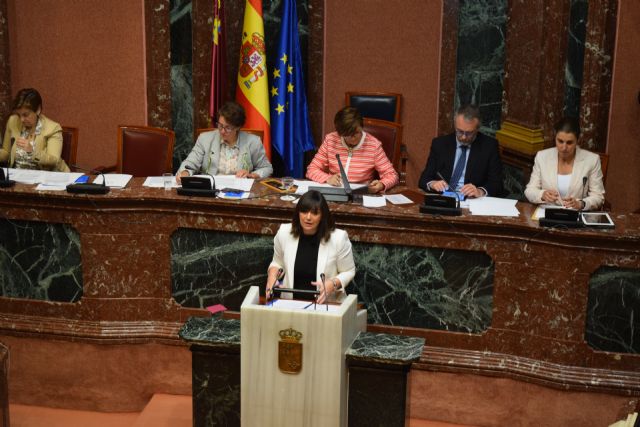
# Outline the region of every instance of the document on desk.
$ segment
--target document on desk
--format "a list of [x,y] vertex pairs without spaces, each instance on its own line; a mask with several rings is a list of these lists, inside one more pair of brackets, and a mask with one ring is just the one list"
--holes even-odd
[[102,174],[95,177],[93,181],[94,184],[101,184],[105,183],[102,178],[106,179],[106,186],[113,188],[119,189],[125,188],[128,183],[131,179],[133,175],[127,174]]
[[386,201],[385,196],[373,196],[363,195],[363,198],[362,203],[364,207],[368,207],[373,208],[382,207],[386,206]]
[[493,216],[515,217],[519,216],[519,212],[516,207],[517,200],[499,198],[489,197],[477,198],[469,199],[469,209],[472,215]]
[[386,200],[392,203],[393,204],[410,204],[415,203],[410,199],[402,194],[393,194],[391,195],[385,195]]
[[65,191],[67,185],[72,183],[84,174],[80,173],[70,173],[60,172],[40,171],[39,184],[35,189],[39,191]]
[[[164,188],[164,177],[162,176],[150,176],[145,179],[145,180],[143,184],[144,187],[157,188]],[[172,188],[179,188],[180,186],[177,182],[174,175],[172,182]]]
[[308,311],[329,312],[337,312],[341,309],[339,304],[315,304],[311,301],[305,301],[285,299],[276,299],[268,305],[275,308],[294,310],[304,310]]
[[45,172],[45,171],[25,169],[18,169],[10,168],[9,171],[10,179],[23,184],[37,184],[42,182]]
[[248,178],[237,178],[233,175],[214,175],[215,183],[215,189],[220,190],[225,188],[229,188],[241,190],[245,192],[250,192],[254,182],[254,179]]

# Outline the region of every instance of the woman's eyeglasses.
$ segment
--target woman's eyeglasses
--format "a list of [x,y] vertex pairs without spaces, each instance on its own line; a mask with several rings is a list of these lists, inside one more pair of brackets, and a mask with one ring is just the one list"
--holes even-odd
[[217,122],[216,125],[219,131],[231,132],[236,130],[237,128],[232,126],[226,125],[220,124],[222,123]]

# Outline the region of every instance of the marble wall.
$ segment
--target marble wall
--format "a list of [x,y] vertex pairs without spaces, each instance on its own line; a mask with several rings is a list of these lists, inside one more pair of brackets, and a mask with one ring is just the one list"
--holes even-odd
[[173,165],[175,171],[190,152],[194,143],[193,137],[194,133],[193,108],[194,100],[192,88],[193,84],[192,61],[192,0],[170,0],[170,7],[171,70],[171,117],[176,139],[174,148]]
[[4,219],[0,219],[0,296],[4,297],[63,302],[76,302],[82,297],[83,288],[79,233],[69,225]]
[[591,277],[589,284],[588,311],[585,339],[590,346],[598,350],[614,352],[631,353],[640,353],[640,270],[605,266],[598,269]]
[[479,105],[483,119],[483,131],[492,134],[500,128],[502,111],[502,98],[505,57],[505,46],[507,11],[507,0],[461,0],[459,4],[457,46],[456,93],[454,101],[454,110],[462,105],[471,103]]
[[587,23],[587,19],[589,4],[589,0],[571,0],[571,5],[570,20],[568,29],[567,52],[567,59],[565,65],[565,97],[564,114],[573,117],[579,117],[580,111],[581,90],[582,86],[584,65],[584,55]]
[[[354,242],[353,248],[357,271],[354,281],[349,285],[348,292],[355,293],[368,310],[368,322],[372,323],[475,333],[479,333],[487,329],[491,323],[494,263],[486,253],[451,249],[435,249]],[[187,229],[179,229],[171,238],[171,269],[173,297],[182,306],[203,308],[220,302],[232,310],[238,310],[249,286],[258,286],[263,289],[266,282],[266,271],[273,254],[273,238],[259,235],[215,232]]]

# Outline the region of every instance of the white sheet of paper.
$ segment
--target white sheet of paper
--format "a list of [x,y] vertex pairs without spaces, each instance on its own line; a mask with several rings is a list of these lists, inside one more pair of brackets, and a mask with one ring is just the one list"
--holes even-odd
[[[82,173],[72,172],[57,172],[37,170],[9,168],[10,179],[23,184],[44,184],[50,186],[58,187],[62,186],[66,187],[66,185],[74,182],[79,177],[83,175]],[[6,168],[3,168],[6,172]]]
[[80,173],[75,173],[53,172],[49,172],[47,171],[42,174],[42,179],[40,183],[49,186],[53,186],[57,187],[62,186],[66,188],[66,185],[73,183],[78,178],[84,174]]
[[363,198],[363,206],[373,208],[386,206],[386,199],[384,196],[380,197],[381,196],[372,196],[364,195]]
[[215,175],[215,188],[219,190],[225,188],[232,188],[240,190],[247,192],[251,191],[254,181],[254,179],[248,178],[237,178],[233,175]]
[[131,179],[133,175],[127,174],[102,174],[104,175],[99,175],[94,178],[93,183],[98,184],[103,184],[103,178],[106,179],[106,185],[111,188],[125,188],[128,183]]
[[56,185],[38,184],[35,189],[38,191],[65,191],[66,189],[66,185]]
[[302,310],[322,312],[338,312],[341,306],[332,304],[326,305],[322,304],[316,304],[314,308],[314,304],[309,305],[311,301],[305,301],[285,299],[275,299],[270,306],[275,308],[293,310]]
[[499,198],[489,197],[483,197],[479,198],[469,199],[469,208],[472,215],[493,216],[515,217],[519,216],[519,212],[516,207],[517,200]]
[[[164,188],[164,177],[160,176],[150,176],[145,179],[143,186],[147,187],[156,188]],[[172,188],[177,188],[181,186],[176,182],[175,175],[172,180]]]
[[395,194],[391,195],[385,195],[386,200],[392,203],[393,204],[409,204],[413,203],[413,201],[407,197],[402,194]]

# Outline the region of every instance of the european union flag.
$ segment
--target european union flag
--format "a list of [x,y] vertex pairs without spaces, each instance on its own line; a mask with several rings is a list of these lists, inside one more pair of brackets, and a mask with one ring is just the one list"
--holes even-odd
[[270,90],[272,147],[280,154],[284,162],[287,175],[298,178],[303,178],[303,162],[304,152],[315,149],[309,122],[297,25],[297,16],[295,0],[284,0],[282,21],[278,49],[277,62],[273,70],[272,81],[272,86]]

